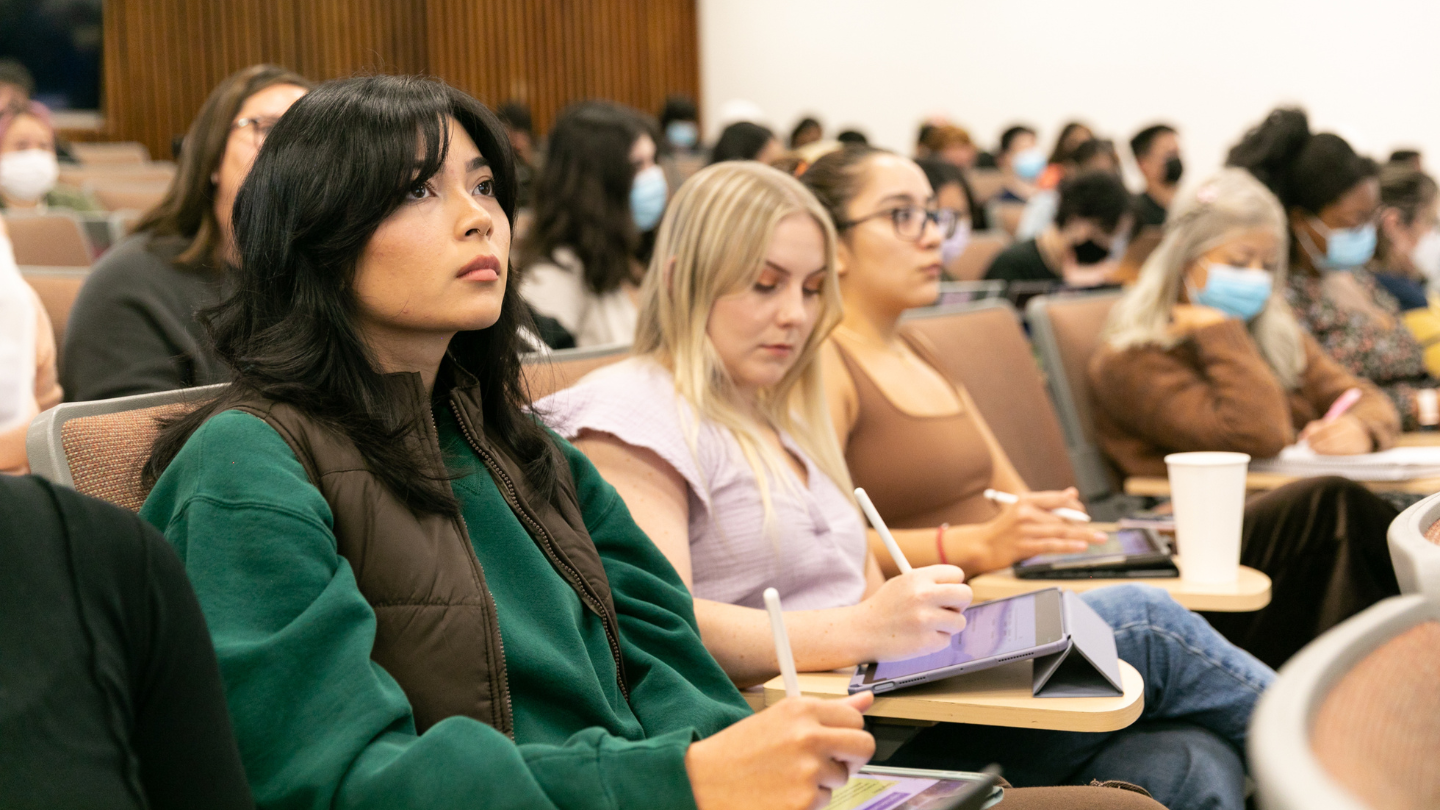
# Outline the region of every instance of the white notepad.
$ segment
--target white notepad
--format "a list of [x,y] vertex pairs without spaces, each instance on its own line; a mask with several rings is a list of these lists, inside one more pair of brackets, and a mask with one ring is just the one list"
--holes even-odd
[[1250,471],[1305,476],[1335,475],[1362,481],[1397,481],[1440,476],[1440,447],[1399,447],[1375,453],[1345,456],[1319,455],[1306,445],[1298,444],[1287,447],[1275,458],[1251,461]]

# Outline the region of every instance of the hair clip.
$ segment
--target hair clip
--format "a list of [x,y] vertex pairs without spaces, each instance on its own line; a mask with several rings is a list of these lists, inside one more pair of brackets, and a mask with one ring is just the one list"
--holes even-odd
[[793,171],[793,176],[798,179],[802,176],[809,167],[811,165],[809,161],[802,160],[797,165]]

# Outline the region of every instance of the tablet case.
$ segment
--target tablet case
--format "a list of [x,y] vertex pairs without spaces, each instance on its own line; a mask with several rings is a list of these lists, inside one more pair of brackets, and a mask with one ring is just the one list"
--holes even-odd
[[1033,693],[1034,697],[1094,697],[1119,696],[1123,694],[1118,657],[1112,628],[1073,591],[1062,591],[1062,613],[1070,643],[1060,652],[1033,659]]

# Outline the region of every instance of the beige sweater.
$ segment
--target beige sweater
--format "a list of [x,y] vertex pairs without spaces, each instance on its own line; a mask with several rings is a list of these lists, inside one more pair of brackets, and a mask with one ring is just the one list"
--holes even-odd
[[1400,419],[1389,399],[1372,384],[1350,374],[1328,357],[1308,333],[1304,338],[1306,365],[1297,388],[1284,391],[1242,322],[1230,320],[1201,329],[1169,350],[1154,346],[1124,349],[1102,348],[1091,361],[1089,372],[1097,440],[1108,458],[1124,475],[1166,475],[1163,456],[1174,451],[1238,451],[1259,458],[1272,457],[1295,440],[1298,429],[1321,417],[1337,397],[1352,386],[1362,388],[1363,396],[1349,412],[1368,427],[1378,449],[1391,446],[1400,429]]
[[[40,299],[31,291],[37,316],[35,398],[33,416],[60,403],[62,399],[62,391],[58,382],[56,360],[57,353],[52,326]],[[29,470],[25,446],[26,434],[29,426],[28,422],[0,433],[0,474],[26,474]]]

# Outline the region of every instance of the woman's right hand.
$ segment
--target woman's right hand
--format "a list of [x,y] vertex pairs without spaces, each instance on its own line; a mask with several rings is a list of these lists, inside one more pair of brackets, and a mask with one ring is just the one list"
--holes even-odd
[[1041,554],[1083,553],[1091,544],[1105,542],[1106,536],[1084,524],[1072,523],[1057,516],[1049,510],[1060,508],[1084,510],[1075,488],[1055,492],[1028,492],[1019,494],[1019,503],[1004,508],[1000,515],[989,523],[990,533],[984,551],[984,572],[1004,568],[1024,559]]
[[857,661],[897,660],[935,652],[950,644],[951,636],[965,627],[964,609],[970,605],[973,595],[969,586],[964,584],[964,571],[953,565],[933,565],[914,569],[910,573],[891,578],[869,597],[854,607],[856,615],[853,625],[858,644]]
[[1177,304],[1172,308],[1169,330],[1173,335],[1185,336],[1211,325],[1222,323],[1230,317],[1220,310],[1212,307],[1190,304]]
[[873,737],[864,730],[863,712],[872,704],[874,693],[867,692],[832,701],[805,697],[786,699],[703,740],[691,744],[684,760],[698,810],[739,810],[758,807],[762,810],[807,810],[828,802],[831,791],[847,783],[851,770],[868,762],[876,747]]

